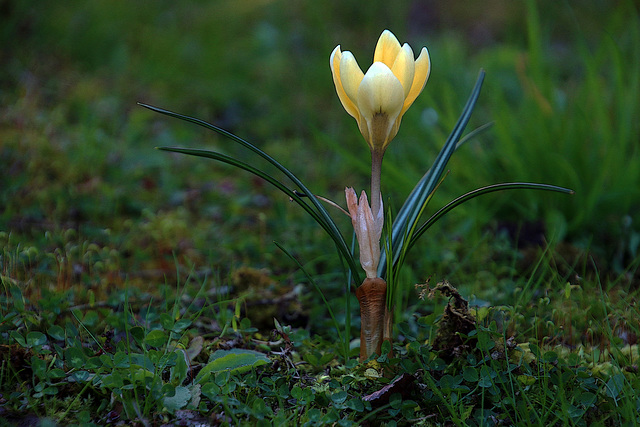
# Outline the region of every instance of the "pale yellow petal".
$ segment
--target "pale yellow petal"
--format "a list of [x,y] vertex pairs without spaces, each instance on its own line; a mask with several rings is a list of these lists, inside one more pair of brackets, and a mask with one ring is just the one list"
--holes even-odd
[[400,82],[387,66],[380,62],[376,62],[369,69],[362,80],[358,93],[358,106],[361,116],[359,123],[362,129],[366,122],[367,132],[366,139],[372,149],[384,150],[397,131],[392,133],[396,120],[399,116],[403,106],[404,96],[404,90]]
[[330,59],[330,65],[334,82],[338,96],[346,111],[357,120],[359,119],[359,114],[356,103],[348,97],[344,90],[340,75],[340,64],[342,57],[342,53],[340,49],[340,45],[338,45],[331,54]]
[[334,83],[339,82],[339,66],[340,60],[342,55],[340,45],[335,47],[330,56],[330,67],[334,81]]
[[406,97],[409,93],[414,81],[415,60],[413,52],[410,46],[405,43],[399,52],[391,68],[392,71],[401,83],[404,89],[404,96]]
[[374,53],[374,62],[382,62],[390,68],[392,67],[401,48],[401,46],[395,35],[388,30],[384,30],[377,43]]
[[371,117],[376,114],[385,114],[396,116],[402,107],[404,99],[404,90],[399,80],[387,66],[380,62],[377,62],[372,65],[364,76],[360,83],[357,96],[359,110],[362,115],[367,117]]
[[401,117],[415,100],[424,88],[430,74],[431,68],[429,53],[425,46],[423,47],[419,56],[415,62],[415,69],[413,83],[409,92],[405,99],[401,114]]
[[[359,87],[364,75],[352,53],[348,51],[342,52],[339,68],[340,76],[340,80],[345,93],[352,103],[357,106],[357,96]],[[359,116],[353,116],[357,118]]]

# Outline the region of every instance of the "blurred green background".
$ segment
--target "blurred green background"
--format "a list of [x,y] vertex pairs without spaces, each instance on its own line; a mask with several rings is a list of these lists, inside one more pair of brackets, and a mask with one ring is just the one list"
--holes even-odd
[[[458,209],[430,231],[410,262],[417,280],[432,275],[455,278],[462,259],[471,260],[470,270],[486,261],[478,248],[507,234],[538,245],[544,238],[593,252],[605,270],[622,273],[637,265],[640,236],[640,122],[640,29],[637,3],[630,1],[401,1],[397,2],[237,0],[192,1],[0,1],[0,244],[17,255],[10,266],[4,256],[3,273],[19,277],[37,271],[60,282],[140,280],[145,285],[174,271],[176,262],[224,275],[241,265],[269,268],[276,273],[296,270],[271,242],[280,241],[320,276],[342,288],[338,264],[330,243],[315,224],[275,190],[244,173],[213,162],[159,152],[153,147],[166,145],[214,149],[251,161],[251,157],[232,143],[192,125],[152,113],[135,104],[143,102],[210,121],[254,143],[289,167],[316,193],[342,203],[344,187],[368,188],[369,153],[353,119],[345,113],[336,95],[327,59],[336,45],[353,52],[363,69],[369,66],[377,38],[386,27],[415,50],[428,46],[433,69],[425,90],[405,116],[399,133],[387,152],[383,169],[383,193],[397,208],[433,160],[456,121],[481,67],[487,72],[486,83],[467,131],[492,121],[494,126],[458,150],[452,159],[449,173],[429,208],[433,211],[457,195],[484,185],[510,181],[545,182],[575,189],[575,196],[533,192],[492,194]],[[350,223],[345,216],[341,223],[348,237]]]

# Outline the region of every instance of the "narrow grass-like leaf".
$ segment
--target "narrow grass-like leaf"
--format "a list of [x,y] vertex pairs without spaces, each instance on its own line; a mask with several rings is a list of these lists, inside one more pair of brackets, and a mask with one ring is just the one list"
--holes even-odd
[[288,196],[297,203],[315,219],[322,227],[324,224],[315,210],[304,201],[296,192],[291,190],[282,183],[270,175],[246,163],[221,153],[207,150],[182,148],[176,147],[158,147],[159,150],[179,153],[208,158],[220,161],[246,171],[263,179],[277,188]]
[[[392,259],[393,257],[393,249],[391,246],[391,241],[390,236],[393,224],[393,214],[389,203],[388,206],[387,211],[384,217],[385,225],[385,232],[386,234],[382,241],[383,246],[382,250],[389,254]],[[386,301],[387,307],[391,310],[393,306],[395,286],[388,286],[386,296]],[[387,283],[395,283],[394,270],[390,262],[386,266],[386,279]]]
[[[275,242],[273,243],[286,255],[293,261],[297,264],[300,269],[307,278],[308,281],[313,285],[320,295],[327,309],[336,329],[338,336],[339,341],[343,344],[344,350],[345,364],[348,360],[349,356],[349,343],[348,339],[344,340],[342,335],[340,332],[340,325],[337,321],[335,317],[332,309],[320,287],[316,283],[312,276],[307,272],[299,261],[282,246],[279,243]],[[348,300],[349,295],[345,296]],[[347,312],[348,317],[350,312]]]
[[574,194],[573,190],[553,185],[534,183],[500,183],[476,189],[458,197],[444,206],[435,213],[413,233],[409,242],[408,248],[412,247],[425,231],[429,228],[438,220],[447,213],[456,207],[478,196],[498,191],[518,189],[527,189],[553,191],[568,194]]
[[[430,195],[436,187],[450,158],[454,151],[470,118],[481,89],[485,74],[483,70],[481,70],[473,90],[454,128],[434,162],[432,166],[414,188],[395,218],[392,234],[392,247],[393,253],[392,266],[395,264],[401,252],[400,249],[414,228]],[[378,271],[379,277],[384,277],[387,261],[386,252],[382,250]]]
[[[321,225],[334,241],[340,253],[347,261],[354,278],[357,282],[361,281],[360,269],[354,258],[350,252],[346,243],[343,237],[332,218],[324,207],[311,191],[289,170],[272,157],[254,145],[243,139],[219,127],[199,119],[177,113],[139,102],[139,105],[153,111],[196,124],[216,132],[232,140],[257,154],[274,166],[292,181],[310,200],[316,211],[317,215],[312,215],[314,219]],[[189,152],[183,151],[183,153],[203,157],[215,158],[212,156],[204,155],[208,150],[198,150]],[[225,162],[232,164],[227,160],[232,159],[227,156]],[[223,161],[221,157],[216,159]],[[173,149],[170,151],[177,151],[177,149]],[[239,167],[239,163],[234,165]],[[273,184],[274,182],[268,181]]]

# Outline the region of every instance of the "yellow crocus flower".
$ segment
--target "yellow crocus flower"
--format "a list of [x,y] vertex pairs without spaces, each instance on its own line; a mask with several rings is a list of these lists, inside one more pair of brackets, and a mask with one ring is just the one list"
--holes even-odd
[[388,29],[381,34],[375,49],[373,63],[366,73],[362,72],[352,53],[348,51],[342,52],[339,44],[333,51],[329,59],[334,81],[339,98],[347,112],[356,119],[360,130],[373,152],[381,155],[397,133],[403,115],[422,91],[430,74],[430,58],[427,50],[424,46],[416,60],[411,47],[406,43],[401,46],[397,39]]

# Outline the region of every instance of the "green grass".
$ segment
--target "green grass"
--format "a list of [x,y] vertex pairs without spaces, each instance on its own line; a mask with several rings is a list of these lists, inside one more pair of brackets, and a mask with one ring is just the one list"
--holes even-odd
[[[336,357],[341,343],[297,327],[282,326],[280,322],[255,328],[252,323],[256,300],[277,298],[264,292],[274,283],[263,272],[247,271],[232,281],[237,289],[252,283],[237,299],[205,279],[199,281],[188,274],[174,286],[170,280],[150,295],[131,285],[101,301],[89,296],[87,304],[75,304],[82,286],[27,297],[26,292],[35,290],[27,283],[12,279],[12,271],[3,271],[2,332],[10,341],[2,346],[3,418],[16,422],[28,415],[53,420],[62,424],[132,420],[149,424],[188,418],[212,423],[221,419],[232,424],[333,422],[342,418],[346,424],[359,424],[372,417],[381,422],[415,422],[419,420],[438,425],[448,420],[461,425],[491,425],[501,420],[517,424],[578,425],[637,423],[638,393],[637,361],[640,356],[637,344],[629,345],[629,335],[639,335],[635,297],[617,288],[603,289],[596,278],[565,286],[546,255],[529,276],[519,275],[512,284],[512,304],[479,305],[471,311],[479,322],[451,348],[434,350],[445,298],[421,301],[400,326],[393,357],[384,356],[369,364],[357,365],[355,354],[347,363]],[[18,251],[3,254],[3,259],[17,260],[30,254]],[[304,297],[298,294],[290,303],[304,304]],[[496,279],[499,271],[487,271]]]
[[[496,2],[419,11],[380,2],[363,11],[359,2],[318,2],[285,6],[279,2],[220,1],[203,4],[113,4],[105,2],[40,2],[37,8],[24,2],[4,2],[0,36],[0,296],[0,418],[7,423],[89,424],[190,422],[255,425],[357,424],[490,425],[638,425],[640,406],[638,367],[639,298],[638,90],[640,79],[640,36],[637,7],[630,2],[581,5],[545,1],[511,4]],[[135,102],[147,102],[213,122],[258,145],[288,167],[318,194],[340,201],[345,185],[366,188],[369,157],[352,118],[344,114],[331,82],[327,56],[338,43],[361,59],[372,56],[372,42],[385,27],[413,46],[428,45],[435,68],[424,92],[404,117],[401,131],[385,156],[383,190],[395,210],[436,155],[457,118],[480,67],[488,73],[469,130],[491,121],[493,126],[454,153],[448,174],[429,209],[481,185],[510,181],[547,182],[576,189],[574,197],[530,192],[488,195],[456,209],[429,231],[406,261],[393,356],[358,365],[356,342],[341,342],[326,305],[298,266],[273,243],[274,239],[301,263],[324,293],[344,336],[346,298],[357,311],[355,298],[344,293],[343,271],[331,240],[296,206],[260,181],[224,165],[154,150],[157,145],[212,149],[256,163],[222,138],[137,107]],[[460,336],[457,347],[438,352],[434,347],[448,297],[419,298],[422,282],[450,281],[469,302],[478,324]],[[348,235],[349,219],[331,210],[340,228]],[[354,315],[349,333],[355,338],[360,323]],[[548,246],[534,231],[540,220]],[[433,16],[428,26],[419,19]]]

